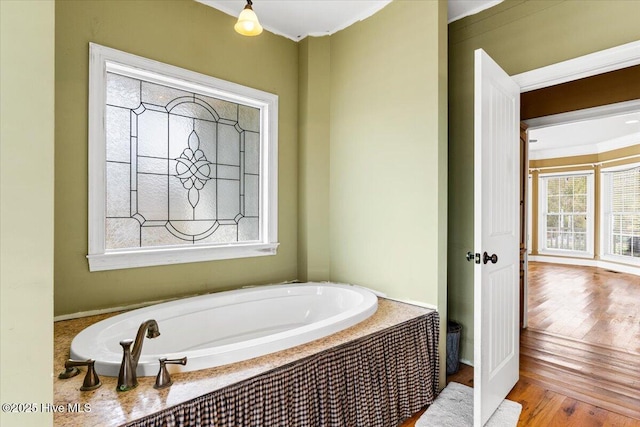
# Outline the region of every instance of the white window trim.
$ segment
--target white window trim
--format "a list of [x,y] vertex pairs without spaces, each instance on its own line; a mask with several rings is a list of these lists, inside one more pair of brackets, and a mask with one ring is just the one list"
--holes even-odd
[[[580,258],[594,258],[594,172],[592,171],[574,171],[572,172],[559,172],[539,174],[538,181],[538,205],[539,209],[538,218],[538,240],[539,248],[538,253],[544,255],[553,255]],[[562,176],[578,176],[587,175],[587,216],[586,251],[567,250],[551,248],[546,248],[546,225],[547,203],[547,186],[543,184],[544,178]]]
[[[248,257],[276,255],[278,244],[277,172],[278,168],[278,96],[272,94],[113,49],[90,42],[89,93],[89,183],[88,257],[90,271],[96,271]],[[106,132],[105,127],[106,105],[106,76],[107,70],[157,83],[168,84],[189,91],[194,91],[218,98],[260,109],[261,119],[260,208],[261,234],[259,242],[181,247],[140,248],[121,250],[106,250],[105,241],[106,203]]]
[[533,242],[533,184],[533,175],[528,173],[527,184],[528,187],[527,192],[527,233],[526,240],[527,250],[527,254],[532,254]]
[[608,219],[610,215],[608,209],[611,204],[611,191],[605,190],[611,186],[610,176],[606,173],[613,172],[640,167],[640,162],[601,169],[600,203],[600,228],[601,232],[600,247],[600,259],[607,261],[629,265],[640,266],[640,258],[617,255],[609,252],[610,248],[609,243],[611,239],[610,232],[608,225]]

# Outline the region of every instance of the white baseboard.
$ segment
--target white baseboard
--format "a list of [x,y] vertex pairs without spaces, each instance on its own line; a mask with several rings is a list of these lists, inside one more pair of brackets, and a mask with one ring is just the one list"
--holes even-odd
[[528,261],[569,265],[588,266],[601,268],[623,273],[625,273],[640,276],[640,267],[599,260],[576,258],[554,257],[550,256],[530,255],[528,257]]
[[465,359],[461,358],[460,361],[460,362],[473,367],[474,365],[472,361]]
[[397,299],[386,297],[387,299],[391,299],[396,301],[405,303],[418,306],[436,311],[438,311],[438,307],[435,305],[419,301],[406,299]]

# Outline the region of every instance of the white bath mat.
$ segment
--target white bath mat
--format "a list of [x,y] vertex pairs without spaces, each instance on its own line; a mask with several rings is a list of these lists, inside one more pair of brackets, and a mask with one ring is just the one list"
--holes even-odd
[[[442,391],[435,401],[425,412],[415,424],[416,427],[473,427],[473,388],[454,382],[450,382]],[[516,427],[522,409],[522,405],[516,402],[504,400],[500,405],[496,411],[488,421],[485,427]]]

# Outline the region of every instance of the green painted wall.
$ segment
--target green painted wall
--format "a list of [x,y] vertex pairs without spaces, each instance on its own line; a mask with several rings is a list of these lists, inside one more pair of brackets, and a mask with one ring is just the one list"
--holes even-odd
[[331,69],[330,60],[331,38],[327,37],[307,37],[299,43],[299,195],[298,265],[299,279],[303,281],[325,281],[330,279],[329,209],[329,177],[330,91]]
[[[0,149],[0,331],[1,340],[0,361],[0,394],[2,403],[53,403],[52,377],[53,355],[53,326],[51,321],[53,313],[54,165],[54,6],[52,2],[0,1],[0,61],[2,68],[0,75],[1,98]],[[53,422],[52,413],[10,413],[3,410],[0,414],[0,426],[50,426]]]
[[330,197],[331,279],[369,286],[397,298],[411,299],[437,305],[440,291],[441,262],[446,263],[446,235],[439,231],[446,229],[446,128],[446,34],[438,29],[444,29],[446,20],[439,12],[447,7],[445,2],[397,1],[390,4],[375,15],[331,36]]
[[[371,17],[329,37],[304,39],[300,44],[300,103],[299,120],[300,136],[299,271],[301,279],[326,280],[358,284],[384,292],[390,297],[421,302],[438,307],[442,319],[446,319],[447,141],[447,60],[446,2],[395,1]],[[446,335],[443,331],[441,348],[444,352]]]
[[[225,289],[251,284],[270,283],[297,278],[298,130],[298,45],[294,42],[267,32],[256,38],[243,37],[233,31],[234,18],[209,7],[190,0],[166,1],[158,2],[136,1],[56,1],[55,64],[56,76],[55,183],[55,314],[59,315]],[[89,273],[87,259],[87,123],[88,47],[89,41],[279,95],[279,240],[281,244],[276,256]]]
[[507,0],[497,6],[449,25],[449,258],[449,318],[463,323],[461,358],[473,361],[473,265],[465,260],[465,253],[473,248],[473,51],[481,47],[512,76],[520,73],[640,39],[640,26],[637,21],[640,14],[640,1],[535,1]]
[[[438,307],[444,327],[446,318],[447,196],[447,62],[446,1],[395,1],[373,16],[331,36],[330,165],[330,254],[331,280],[362,285],[384,292],[391,297],[422,302]],[[441,333],[441,356],[444,363],[445,334]]]

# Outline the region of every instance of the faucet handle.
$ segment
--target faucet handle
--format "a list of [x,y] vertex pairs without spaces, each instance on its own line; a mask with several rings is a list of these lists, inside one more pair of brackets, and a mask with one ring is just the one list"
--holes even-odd
[[63,379],[71,378],[79,373],[78,366],[87,366],[87,372],[84,379],[83,384],[80,388],[81,391],[88,391],[96,389],[101,386],[101,382],[95,370],[95,360],[91,359],[83,360],[76,360],[70,359],[65,362],[65,371],[59,374],[58,378]]
[[166,388],[172,385],[172,380],[168,371],[165,364],[175,364],[186,365],[187,361],[187,356],[179,359],[169,359],[163,358],[159,359],[160,364],[160,368],[155,383],[154,388],[159,389]]
[[120,368],[118,378],[116,389],[117,391],[122,392],[130,390],[138,386],[136,371],[137,366],[134,366],[131,353],[131,347],[134,342],[132,339],[124,339],[119,342],[123,349],[123,357]]

